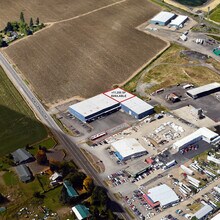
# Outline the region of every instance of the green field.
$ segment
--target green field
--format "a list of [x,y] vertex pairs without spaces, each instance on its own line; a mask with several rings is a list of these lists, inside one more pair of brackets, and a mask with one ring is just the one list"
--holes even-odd
[[193,7],[200,6],[208,1],[206,0],[192,0],[194,1],[190,0],[174,0],[177,2],[183,5],[192,6]]
[[7,77],[2,68],[0,66],[0,122],[1,120],[0,127],[0,156],[2,156],[13,151],[18,148],[26,146],[27,144],[31,144],[39,141],[47,137],[47,131],[45,127],[36,119],[33,113],[24,100],[10,81]]
[[209,18],[212,20],[216,22],[220,22],[220,3],[211,13]]

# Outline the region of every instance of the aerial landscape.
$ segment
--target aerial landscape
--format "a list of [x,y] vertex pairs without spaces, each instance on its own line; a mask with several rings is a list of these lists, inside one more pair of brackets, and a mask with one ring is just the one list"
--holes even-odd
[[159,220],[220,220],[220,32],[220,2],[215,0],[60,0],[8,1],[1,2],[0,14],[0,153],[0,220],[42,220],[46,219],[77,220],[89,219],[100,220],[146,219]]

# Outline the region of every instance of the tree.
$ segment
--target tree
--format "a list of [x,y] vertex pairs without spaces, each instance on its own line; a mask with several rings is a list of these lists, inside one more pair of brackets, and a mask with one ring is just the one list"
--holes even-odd
[[33,28],[33,20],[31,16],[30,21],[30,23],[29,27],[32,28]]
[[23,23],[25,23],[24,14],[22,11],[20,14],[20,21]]
[[96,186],[93,191],[92,194],[91,199],[92,197],[92,203],[95,204],[99,204],[103,206],[106,206],[109,199],[107,194],[104,188],[100,187],[101,186]]
[[70,173],[67,177],[67,179],[69,179],[72,184],[73,187],[78,189],[82,189],[83,187],[83,182],[86,177],[86,175],[82,172],[77,172],[73,174]]
[[93,179],[89,176],[88,176],[84,179],[83,184],[83,185],[86,190],[86,191],[91,192],[93,190],[94,186]]
[[0,48],[3,47],[7,47],[8,45],[3,39],[1,35],[0,38]]
[[6,198],[0,193],[0,204],[5,202]]
[[36,156],[37,162],[39,164],[44,165],[48,163],[48,161],[47,157],[46,152],[40,149],[39,149]]
[[37,17],[36,22],[37,27],[40,23],[39,18],[40,17]]
[[8,22],[4,30],[5,33],[11,31],[13,31],[13,27],[11,23],[12,22]]

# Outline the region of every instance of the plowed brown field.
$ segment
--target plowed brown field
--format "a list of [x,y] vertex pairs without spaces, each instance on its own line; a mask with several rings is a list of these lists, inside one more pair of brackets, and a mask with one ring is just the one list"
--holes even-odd
[[[61,100],[77,95],[84,97],[88,97],[104,91],[111,88],[113,84],[120,83],[124,81],[141,66],[155,55],[166,46],[165,42],[151,36],[138,31],[135,27],[146,21],[158,12],[159,8],[146,0],[125,0],[118,4],[103,8],[72,19],[64,22],[59,22],[29,38],[24,39],[12,45],[5,50],[7,54],[18,67],[32,85],[37,94],[41,97],[44,102],[48,104],[55,103]],[[95,4],[91,4],[91,7]]]
[[119,1],[117,0],[15,0],[0,0],[0,30],[6,25],[8,21],[19,20],[20,12],[23,11],[26,19],[28,22],[31,16],[34,18],[39,17],[42,22],[51,22],[63,19],[67,19],[74,16],[85,13],[100,7]]

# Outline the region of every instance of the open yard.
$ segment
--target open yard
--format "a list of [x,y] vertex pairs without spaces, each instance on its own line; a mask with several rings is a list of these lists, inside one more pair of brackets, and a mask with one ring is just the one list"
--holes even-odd
[[33,113],[5,74],[0,66],[0,122],[1,120],[0,127],[0,156],[4,155],[11,152],[20,147],[24,147],[28,144],[31,144],[41,140],[47,136],[47,132],[45,127],[36,119]]
[[190,53],[189,52],[190,56],[184,55],[180,52],[187,49],[183,47],[175,44],[168,49],[154,62],[143,71],[140,75],[129,82],[125,85],[125,89],[132,91],[137,91],[142,97],[157,90],[158,89],[163,88],[181,83],[189,82],[195,85],[202,85],[213,82],[220,82],[220,78],[218,66],[218,63],[212,59],[202,60],[196,58],[195,53]]
[[211,20],[218,22],[220,22],[220,3],[211,13],[209,17]]
[[[58,102],[75,96],[90,97],[111,88],[114,84],[118,84],[123,82],[148,61],[165,47],[166,43],[154,37],[141,32],[134,28],[144,22],[161,10],[158,7],[147,0],[124,0],[120,1],[116,4],[109,3],[109,1],[104,1],[108,6],[101,8],[96,4],[97,0],[94,0],[89,3],[91,11],[72,18],[67,21],[57,22],[33,36],[26,38],[13,44],[4,50],[9,57],[17,66],[31,84],[36,92],[43,101],[49,106]],[[72,13],[71,17],[76,15],[76,13]],[[88,5],[84,6],[88,9]]]

